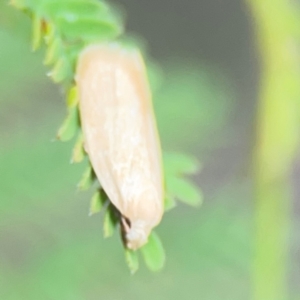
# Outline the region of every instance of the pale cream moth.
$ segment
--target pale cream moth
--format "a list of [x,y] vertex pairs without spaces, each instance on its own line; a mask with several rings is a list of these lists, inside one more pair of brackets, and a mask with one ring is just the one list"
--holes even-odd
[[164,208],[164,196],[161,148],[153,109],[150,89],[142,56],[138,50],[126,48],[117,43],[90,45],[80,54],[77,66],[76,78],[79,94],[80,119],[83,131],[85,147],[95,173],[98,179],[113,205],[118,209],[122,216],[122,225],[125,232],[125,242],[127,247],[134,250],[145,244],[151,231],[161,220]]

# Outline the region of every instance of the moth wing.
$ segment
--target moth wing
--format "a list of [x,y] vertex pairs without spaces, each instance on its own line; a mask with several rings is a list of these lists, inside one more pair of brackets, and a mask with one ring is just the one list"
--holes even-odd
[[[136,218],[135,214],[141,213],[139,207],[140,201],[151,214],[151,204],[153,204],[152,214],[158,219],[153,223],[158,223],[162,213],[162,200],[163,196],[160,146],[153,114],[151,99],[147,83],[143,81],[145,77],[143,65],[139,53],[130,53],[103,47],[88,49],[81,57],[77,73],[77,80],[81,98],[80,103],[81,119],[85,140],[86,147],[93,167],[100,182],[113,204],[129,219]],[[146,197],[152,197],[148,203]]]

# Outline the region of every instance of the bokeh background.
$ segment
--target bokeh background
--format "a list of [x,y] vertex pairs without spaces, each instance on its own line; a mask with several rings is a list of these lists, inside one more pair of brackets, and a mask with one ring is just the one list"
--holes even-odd
[[[255,124],[262,66],[260,62],[253,17],[246,2],[239,0],[226,1],[214,0],[191,1],[127,0],[113,2],[126,13],[128,31],[141,36],[147,43],[150,54],[162,68],[162,85],[154,92],[154,101],[158,124],[164,149],[190,152],[199,158],[202,166],[201,174],[193,178],[202,189],[204,202],[200,209],[194,209],[181,205],[167,214],[158,229],[167,253],[167,263],[163,271],[154,275],[142,266],[136,275],[131,276],[126,266],[121,245],[117,235],[107,240],[102,238],[102,215],[88,217],[89,200],[92,192],[76,193],[76,186],[86,165],[70,165],[70,156],[74,141],[66,143],[55,141],[56,130],[66,114],[61,90],[46,77],[47,70],[43,65],[43,50],[36,53],[30,52],[30,19],[0,0],[0,241],[0,299],[7,300],[78,300],[168,299],[243,300],[252,299],[254,248],[254,219],[255,209],[251,175],[252,154],[255,143]],[[290,213],[290,238],[287,267],[289,297],[282,299],[300,299],[299,236],[297,229],[297,213]],[[297,164],[295,160],[292,212],[297,210]]]

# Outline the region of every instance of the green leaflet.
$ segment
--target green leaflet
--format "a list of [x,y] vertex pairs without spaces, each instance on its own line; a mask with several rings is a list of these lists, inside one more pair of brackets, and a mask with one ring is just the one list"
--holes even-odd
[[50,65],[54,63],[60,58],[63,52],[62,48],[61,41],[58,37],[54,38],[49,38],[49,43],[47,47],[45,56],[44,63],[46,65]]
[[164,169],[166,174],[177,175],[194,174],[198,172],[200,168],[200,165],[197,159],[193,156],[181,153],[164,153],[163,156]]
[[70,79],[72,76],[72,70],[69,61],[66,57],[61,56],[56,62],[53,69],[52,70],[48,75],[50,76],[55,83],[59,83],[67,79]]
[[62,35],[67,39],[73,42],[83,41],[88,43],[100,41],[110,40],[115,38],[122,33],[122,28],[116,24],[113,20],[97,20],[91,19],[71,20],[67,20],[62,18],[58,18],[56,23]]
[[167,177],[166,180],[167,190],[170,195],[175,198],[189,205],[194,206],[199,206],[202,202],[202,195],[200,191],[197,186],[188,181],[184,179],[173,177]]
[[129,249],[125,248],[125,258],[127,265],[128,266],[131,273],[132,274],[133,274],[138,270],[139,266],[139,262],[138,255],[137,251],[133,251]]
[[78,93],[78,89],[76,85],[75,85],[71,87],[68,92],[67,97],[67,106],[68,108],[72,108],[77,106],[79,101]]
[[85,190],[89,189],[92,185],[93,184],[95,179],[95,175],[91,166],[92,165],[89,165],[83,174],[81,179],[79,183],[78,184],[78,190],[82,191]]
[[115,208],[112,203],[110,203],[107,208],[105,212],[104,219],[103,229],[104,237],[107,238],[112,236],[114,232],[116,226],[118,222],[119,218],[117,210]]
[[153,230],[149,237],[148,242],[146,245],[141,248],[141,251],[145,262],[148,268],[152,271],[158,271],[162,269],[165,263],[166,256],[165,253],[164,249],[160,240],[156,233]]
[[73,138],[79,127],[78,106],[68,109],[68,113],[66,119],[64,120],[62,125],[58,131],[57,138],[62,141],[67,141]]
[[75,145],[72,152],[71,163],[78,163],[82,162],[85,157],[86,153],[84,148],[84,144],[83,135],[81,131],[78,135]]
[[42,38],[42,20],[38,14],[34,14],[32,20],[32,50],[35,51],[40,47]]
[[174,208],[175,206],[176,208],[176,203],[175,199],[171,196],[167,194],[164,201],[164,208],[165,212],[170,210]]
[[201,204],[202,200],[202,195],[198,187],[182,177],[184,175],[193,174],[199,171],[200,168],[198,160],[192,156],[180,153],[164,153],[163,158],[164,167],[166,184],[166,189],[165,210],[170,210],[176,205],[175,198],[189,205],[193,206],[197,206]]
[[[80,131],[77,138],[74,148],[73,147],[71,162],[73,163],[77,163],[81,162],[84,158],[86,154],[84,147],[84,140],[82,132]],[[73,85],[69,90],[67,96],[67,106],[69,110],[71,110],[77,107],[78,107],[79,99],[78,94],[78,90],[77,86]],[[79,121],[79,115],[78,117],[78,123]]]
[[109,200],[106,194],[103,189],[100,189],[96,191],[91,200],[89,214],[90,216],[101,211],[104,206]]
[[52,22],[48,21],[46,22],[45,20],[45,27],[44,32],[45,30],[44,36],[44,40],[46,45],[50,45],[54,40],[55,36],[56,38],[55,28],[54,24]]
[[108,6],[102,2],[96,1],[76,0],[60,1],[62,0],[54,1],[48,2],[43,5],[42,9],[45,14],[52,19],[61,18],[68,20],[78,20],[84,18],[88,18],[95,19],[104,18],[111,13],[109,13]]

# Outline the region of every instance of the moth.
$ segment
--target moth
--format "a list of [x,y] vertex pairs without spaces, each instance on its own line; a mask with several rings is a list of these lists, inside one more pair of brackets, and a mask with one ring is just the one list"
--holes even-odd
[[79,94],[80,117],[83,133],[85,147],[96,175],[102,187],[115,207],[119,210],[122,220],[121,225],[124,232],[125,243],[128,248],[135,250],[145,244],[152,229],[160,223],[163,213],[163,204],[164,194],[161,147],[155,118],[153,110],[151,95],[144,62],[141,54],[138,49],[130,49],[115,43],[101,44],[88,46],[80,55],[77,65],[76,78]]

